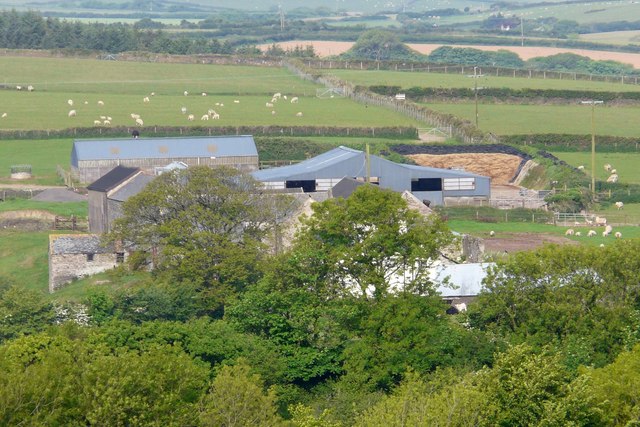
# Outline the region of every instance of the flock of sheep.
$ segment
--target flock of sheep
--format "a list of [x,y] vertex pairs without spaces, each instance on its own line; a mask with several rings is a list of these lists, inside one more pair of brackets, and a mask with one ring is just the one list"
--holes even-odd
[[[280,93],[275,93],[272,97],[270,102],[265,103],[267,107],[274,108],[275,104],[280,100],[288,101],[292,104],[296,104],[300,101],[296,95],[288,99],[287,95],[283,95]],[[212,108],[209,108],[208,111],[200,116],[200,121],[216,120],[220,120],[220,114]],[[112,124],[112,117],[100,115],[100,120],[96,119],[93,123],[97,126],[107,126]],[[188,121],[195,121],[196,115],[188,111],[187,107],[182,106],[180,110],[183,115],[185,115]],[[144,126],[144,122],[140,114],[131,112],[130,116],[134,121],[137,126]],[[155,96],[155,92],[151,92],[149,96],[144,96],[142,100],[143,104],[147,104],[151,103],[151,99]],[[68,118],[77,117],[77,111],[75,108],[68,111]],[[224,103],[216,102],[215,107],[224,108]],[[73,107],[74,101],[70,98],[67,102],[70,107]],[[304,114],[300,111],[295,114],[296,117],[302,117]],[[189,92],[184,90],[183,95],[189,97]],[[201,92],[201,96],[205,97],[209,95],[205,92]],[[98,103],[99,106],[104,106],[104,102],[100,100]],[[240,100],[236,99],[232,102],[239,104]],[[275,109],[271,111],[272,116],[276,114]],[[89,104],[86,100],[83,104]],[[7,117],[5,113],[2,117]]]
[[[617,183],[619,178],[618,173],[616,169],[612,167],[612,165],[607,163],[604,166],[605,171],[609,172],[609,176],[606,181],[606,182],[611,183]],[[585,168],[584,165],[581,165],[576,168],[579,170],[583,172]]]

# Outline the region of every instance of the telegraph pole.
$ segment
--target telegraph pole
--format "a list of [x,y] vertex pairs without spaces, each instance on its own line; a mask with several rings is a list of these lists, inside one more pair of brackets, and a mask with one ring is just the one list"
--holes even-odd
[[583,104],[591,105],[591,185],[592,195],[595,196],[595,104],[603,104],[603,101],[599,100],[590,100],[588,101],[582,101],[582,105]]

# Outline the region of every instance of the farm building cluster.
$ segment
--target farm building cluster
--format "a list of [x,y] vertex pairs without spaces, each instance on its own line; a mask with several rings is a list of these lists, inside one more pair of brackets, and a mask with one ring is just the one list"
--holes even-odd
[[[49,255],[49,289],[52,293],[73,279],[112,268],[124,260],[122,248],[107,248],[100,245],[99,235],[110,231],[114,220],[122,215],[122,204],[141,190],[158,175],[169,170],[197,165],[215,166],[228,165],[252,174],[255,179],[263,183],[265,189],[276,193],[291,192],[301,200],[301,211],[315,200],[323,200],[329,197],[348,197],[358,186],[367,183],[402,193],[409,203],[424,214],[429,214],[429,205],[439,205],[449,198],[490,198],[490,178],[457,170],[449,170],[395,163],[364,152],[344,147],[339,147],[313,158],[287,166],[260,170],[256,145],[251,135],[216,137],[85,140],[74,141],[71,157],[72,172],[82,182],[88,182],[89,230],[94,239],[79,235],[75,246],[73,236],[51,237]],[[477,253],[482,250],[477,246],[469,252]]]

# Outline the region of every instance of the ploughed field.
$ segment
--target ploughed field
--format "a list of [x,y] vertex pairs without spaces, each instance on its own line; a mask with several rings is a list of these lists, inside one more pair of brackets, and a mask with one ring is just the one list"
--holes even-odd
[[[139,115],[144,126],[339,126],[350,127],[416,126],[417,122],[394,112],[378,107],[361,105],[345,98],[336,97],[323,99],[316,97],[316,91],[320,86],[300,79],[284,68],[264,67],[127,62],[78,59],[2,57],[0,61],[3,77],[4,90],[0,90],[0,129],[61,129],[79,127],[137,126],[131,114]],[[219,115],[219,119],[200,120],[212,109]],[[270,102],[274,93],[280,93],[284,96],[275,102]],[[30,85],[34,87],[33,93],[25,89]],[[69,117],[70,110],[75,110],[75,116]],[[290,103],[295,96],[299,102]],[[103,124],[110,117],[109,124]]]

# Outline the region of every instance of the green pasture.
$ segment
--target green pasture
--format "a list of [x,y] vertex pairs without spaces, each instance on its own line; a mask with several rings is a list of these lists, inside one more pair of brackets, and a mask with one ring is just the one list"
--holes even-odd
[[28,210],[44,210],[60,216],[71,217],[69,216],[84,217],[88,217],[88,202],[48,202],[29,199],[8,199],[8,200],[0,202],[0,212]]
[[0,230],[0,275],[9,279],[12,283],[46,293],[48,288],[48,247],[49,235],[53,232],[24,232],[12,230]]
[[[280,68],[181,64],[167,64],[69,59],[15,58],[0,58],[0,67],[7,90],[0,90],[0,114],[6,113],[6,117],[0,119],[0,129],[58,129],[95,126],[94,121],[111,116],[111,126],[136,126],[131,114],[140,114],[145,126],[208,126],[273,125],[290,126],[301,125],[370,127],[387,126],[417,126],[416,121],[386,109],[361,105],[346,98],[333,98],[321,99],[316,97],[317,86],[301,79]],[[221,115],[219,120],[203,122],[199,119],[212,108]],[[276,91],[288,96],[289,100],[280,99],[272,108],[267,106]],[[17,84],[25,87],[30,84],[36,88],[34,92],[14,90]],[[291,97],[299,97],[298,104],[290,104]],[[67,116],[72,109],[78,114],[74,117]],[[194,115],[196,120],[188,121],[188,114]],[[187,114],[181,114],[181,107],[187,108]],[[143,103],[143,97],[148,97],[151,102]],[[68,105],[67,100],[73,100],[73,106]]]
[[[327,72],[351,83],[365,86],[380,85],[399,86],[405,89],[412,87],[465,88],[473,88],[475,83],[474,79],[469,77],[473,72],[473,68],[468,66],[468,72],[464,74],[445,74],[441,72],[411,71],[365,70],[331,70]],[[500,76],[487,74],[477,79],[477,87],[495,88],[528,89],[550,89],[621,92],[630,91],[640,91],[640,85],[602,82],[583,80],[561,79],[552,79]]]
[[[458,220],[451,220],[447,222],[451,229],[457,232],[470,234],[478,237],[489,238],[490,231],[495,231],[495,237],[501,237],[508,238],[515,234],[529,233],[534,234],[543,234],[561,236],[565,236],[566,229],[571,228],[577,231],[581,231],[582,236],[566,236],[570,239],[580,243],[589,245],[612,244],[615,240],[614,236],[603,237],[601,236],[602,227],[594,229],[599,233],[594,237],[585,237],[590,228],[584,227],[565,227],[546,224],[540,224],[517,222],[485,223],[481,222]],[[622,233],[623,239],[634,238],[640,238],[640,227],[634,226],[622,226],[618,227],[614,227],[614,232],[618,231]]]
[[[595,171],[596,179],[605,181],[610,174],[604,168],[604,164],[609,164],[618,171],[619,179],[620,183],[636,184],[640,184],[640,168],[637,166],[640,165],[640,153],[626,153],[604,152],[598,152],[598,143],[596,138],[596,167]],[[587,176],[591,177],[591,152],[554,152],[552,154],[562,160],[575,167],[584,166],[584,172]]]
[[634,43],[640,43],[640,30],[632,30],[628,31],[619,31],[585,34],[578,35],[580,39],[592,42],[611,44],[619,44],[624,45]]
[[60,139],[58,140],[0,140],[0,182],[10,182],[10,169],[12,165],[16,165],[27,164],[32,166],[32,170],[33,178],[28,181],[28,184],[53,185],[62,185],[62,180],[56,175],[56,166],[60,165],[68,168],[72,146],[72,141],[69,139]]
[[[591,107],[581,105],[530,105],[488,104],[480,103],[478,107],[479,127],[484,131],[500,135],[553,133],[566,134],[591,134]],[[634,137],[640,135],[639,106],[622,106],[610,107],[605,105],[596,107],[595,118],[596,134],[603,135]],[[473,102],[451,104],[439,103],[429,103],[424,105],[436,111],[454,115],[473,122],[475,118],[475,107]]]

